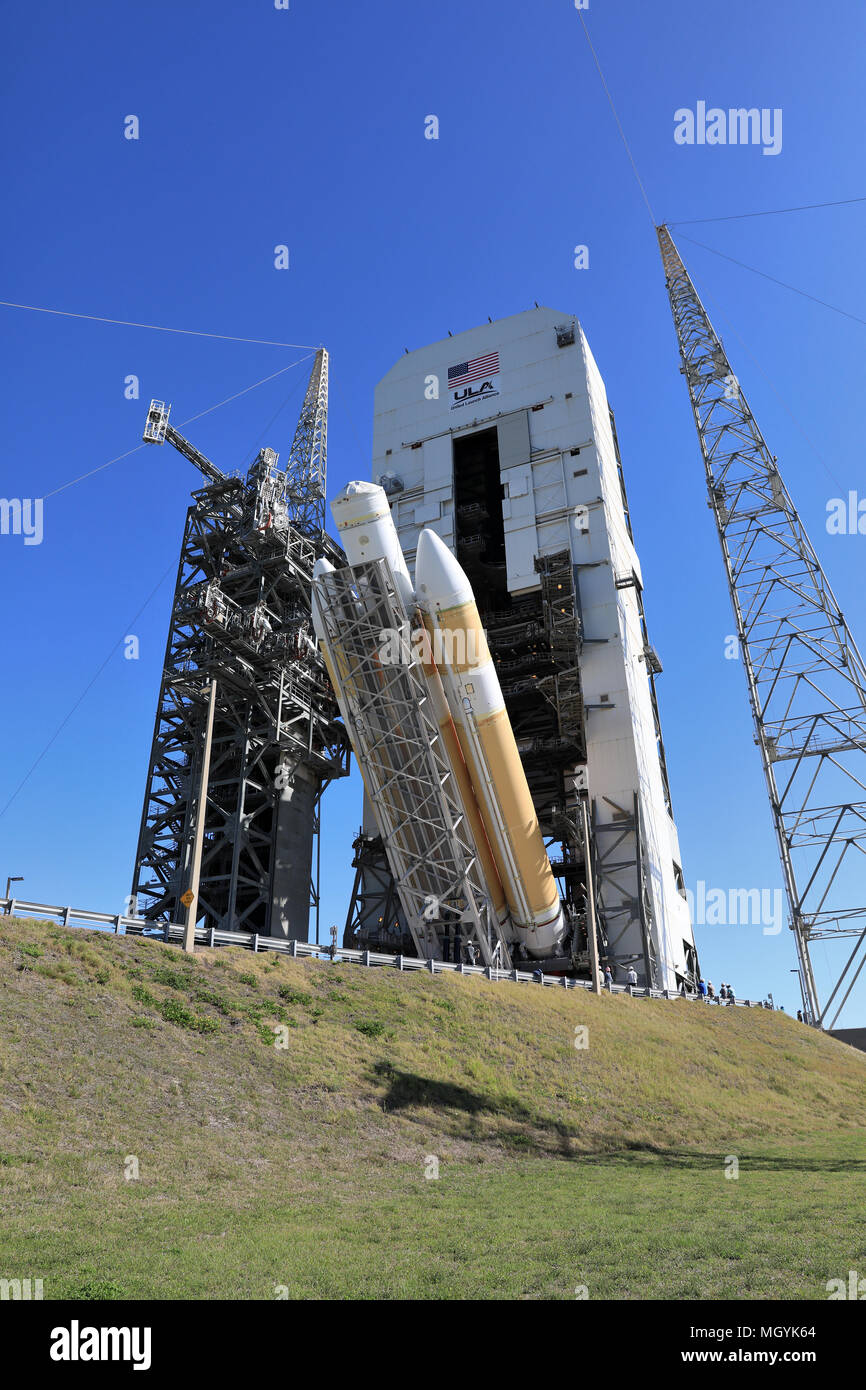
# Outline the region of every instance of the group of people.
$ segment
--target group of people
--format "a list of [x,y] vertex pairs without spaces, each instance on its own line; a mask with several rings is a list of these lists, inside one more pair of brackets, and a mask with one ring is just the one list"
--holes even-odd
[[735,996],[732,986],[728,983],[722,982],[717,993],[711,981],[706,981],[701,977],[698,983],[698,992],[700,996],[708,1001],[726,1004],[735,1002]]
[[[604,969],[603,978],[604,988],[610,991],[614,983],[611,968],[607,964]],[[631,965],[627,971],[626,984],[630,987],[638,985],[638,977],[634,965]]]

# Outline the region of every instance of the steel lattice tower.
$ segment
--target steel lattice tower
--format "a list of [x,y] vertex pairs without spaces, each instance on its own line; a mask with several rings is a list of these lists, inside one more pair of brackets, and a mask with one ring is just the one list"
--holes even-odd
[[299,530],[315,538],[321,537],[325,529],[326,476],[327,464],[328,353],[321,348],[316,355],[285,471],[285,495],[292,519]]
[[152,920],[183,917],[181,898],[190,889],[211,682],[215,682],[215,703],[196,917],[205,926],[307,939],[311,906],[318,908],[318,836],[321,795],[329,782],[348,773],[348,742],[311,627],[312,567],[322,554],[341,563],[342,553],[324,532],[328,357],[318,350],[286,471],[278,470],[276,452],[263,448],[244,478],[223,473],[169,424],[169,408],[152,401],[143,438],[151,443],[169,442],[204,474],[208,484],[194,494],[184,530],[150,758],[132,890],[137,911]]
[[[866,960],[865,953],[854,966],[866,936],[866,668],[776,465],[666,226],[657,231],[681,358],[705,466],[709,498],[720,538],[784,876],[807,1022],[822,1026],[841,989],[845,989],[829,1027],[835,1022]],[[810,943],[818,939],[855,938],[854,948],[826,1000],[820,1002],[810,957]]]

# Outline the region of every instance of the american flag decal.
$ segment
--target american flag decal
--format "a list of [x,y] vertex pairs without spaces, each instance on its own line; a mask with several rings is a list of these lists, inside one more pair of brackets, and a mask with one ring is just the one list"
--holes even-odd
[[500,372],[498,351],[469,361],[460,363],[448,368],[448,385],[451,389],[487,378]]

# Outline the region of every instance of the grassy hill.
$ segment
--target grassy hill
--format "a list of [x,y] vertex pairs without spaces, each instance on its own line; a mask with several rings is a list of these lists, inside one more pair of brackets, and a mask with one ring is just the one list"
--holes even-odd
[[[433,978],[218,949],[190,957],[159,943],[1,918],[0,934],[0,1278],[44,1278],[45,1297],[273,1298],[286,1289],[290,1298],[572,1298],[582,1285],[590,1298],[826,1298],[826,1283],[862,1263],[866,1222],[866,1056],[781,1014],[670,1001],[646,1001],[449,976]],[[588,1048],[574,1047],[577,1026],[588,1028]]]

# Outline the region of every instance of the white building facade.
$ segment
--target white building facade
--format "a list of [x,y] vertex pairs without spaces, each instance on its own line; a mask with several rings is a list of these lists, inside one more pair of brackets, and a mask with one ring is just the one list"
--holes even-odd
[[[602,955],[620,982],[633,964],[640,983],[671,989],[697,974],[697,962],[665,767],[654,682],[661,665],[646,636],[640,564],[634,545],[613,420],[604,385],[580,325],[570,316],[540,307],[469,331],[402,356],[376,389],[372,478],[386,487],[410,572],[421,527],[432,526],[467,567],[493,647],[498,630],[501,679],[513,672],[512,697],[502,681],[519,746],[536,750],[537,807],[542,824],[554,828],[561,806],[558,793],[544,784],[544,770],[555,762],[555,748],[571,747],[558,784],[585,789],[591,811]],[[532,637],[542,595],[547,614],[561,584],[551,582],[550,567],[565,557],[573,579],[574,641],[579,669],[580,733],[542,739],[540,690],[549,692],[556,678],[547,674],[550,641]]]

